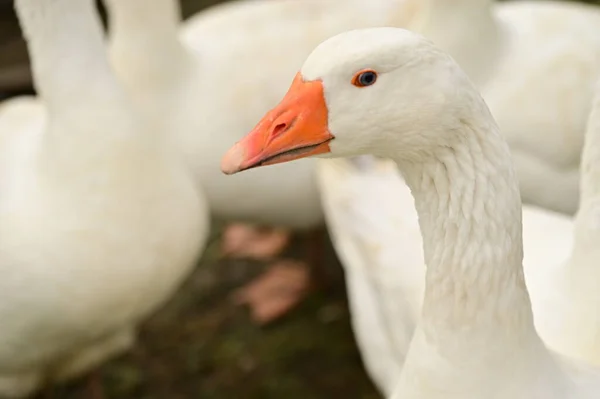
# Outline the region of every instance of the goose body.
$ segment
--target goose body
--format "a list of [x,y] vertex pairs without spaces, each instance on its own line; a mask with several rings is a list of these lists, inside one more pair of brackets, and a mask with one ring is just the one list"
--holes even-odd
[[26,397],[46,382],[59,381],[79,375],[132,345],[138,323],[165,302],[191,270],[208,233],[208,215],[204,197],[178,156],[164,141],[162,131],[150,127],[136,113],[112,75],[104,48],[101,26],[92,0],[16,0],[16,8],[28,45],[36,87],[41,99],[21,98],[4,102],[0,108],[0,289],[0,397]]
[[[598,184],[600,175],[600,80],[597,86],[592,111],[589,117],[582,159],[580,205],[575,217],[572,238],[572,248],[562,262],[554,262],[554,269],[549,274],[546,283],[532,294],[540,296],[538,303],[534,302],[534,312],[541,315],[535,320],[544,339],[549,345],[562,353],[576,357],[598,366],[600,365],[600,346],[599,342],[600,332],[600,296],[597,291],[600,278],[597,266],[600,260],[598,218],[600,214],[600,188]],[[552,314],[536,310],[542,303],[547,304],[553,308]]]
[[204,188],[213,214],[220,218],[248,221],[304,229],[320,224],[323,219],[314,172],[315,160],[306,160],[277,169],[252,171],[244,178],[224,178],[219,169],[220,156],[232,142],[241,138],[261,115],[285,92],[289,79],[313,47],[325,38],[355,26],[374,26],[407,21],[412,9],[409,1],[391,2],[380,0],[367,4],[362,1],[283,0],[279,1],[237,1],[214,7],[191,18],[179,29],[180,17],[176,0],[156,0],[150,8],[145,0],[105,0],[109,13],[110,50],[111,62],[119,78],[147,112],[159,118],[156,122],[168,126],[173,138]]
[[[422,306],[402,370],[397,377],[392,398],[417,399],[596,398],[600,393],[600,370],[573,358],[557,354],[545,346],[536,329],[527,285],[537,287],[523,271],[523,247],[519,187],[508,145],[476,87],[453,59],[421,36],[401,29],[379,28],[351,31],[334,37],[319,45],[309,56],[283,100],[261,120],[250,133],[227,152],[222,161],[222,170],[229,175],[253,167],[289,161],[307,156],[344,157],[369,154],[394,160],[413,196],[423,243],[423,258],[426,265]],[[554,309],[548,304],[534,307],[536,320],[538,311],[551,315]],[[545,278],[543,265],[538,265],[537,272]],[[397,258],[397,268],[406,266]]]
[[462,0],[451,4],[443,0],[429,0],[411,24],[411,29],[420,32],[454,57],[478,87],[509,143],[519,178],[521,194],[524,202],[571,215],[575,213],[579,202],[579,168],[586,124],[594,93],[594,86],[600,70],[600,7],[571,2],[549,1],[520,1],[498,2],[490,0]]

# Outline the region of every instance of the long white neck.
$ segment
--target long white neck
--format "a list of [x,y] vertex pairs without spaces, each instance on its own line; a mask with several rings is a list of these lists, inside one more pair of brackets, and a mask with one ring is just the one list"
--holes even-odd
[[439,47],[450,54],[459,64],[471,79],[480,87],[486,82],[487,78],[493,74],[493,69],[501,53],[502,42],[501,29],[492,11],[493,0],[426,0],[426,6],[414,21],[411,28],[433,41]]
[[522,266],[523,251],[522,245],[521,204],[517,181],[511,162],[509,150],[487,108],[479,96],[474,96],[472,106],[459,108],[465,115],[457,115],[449,131],[458,132],[460,139],[453,146],[440,148],[439,153],[428,162],[411,163],[401,160],[396,160],[414,196],[423,238],[425,261],[427,268],[421,327],[432,334],[432,340],[452,339],[457,335],[472,335],[473,339],[492,339],[496,342],[524,335],[535,335],[530,300],[525,284]]
[[49,109],[51,115],[55,116],[80,111],[95,110],[101,102],[109,103],[121,94],[109,67],[103,40],[102,29],[93,0],[16,0],[15,4],[20,23],[26,39],[31,62],[35,87]]
[[104,0],[109,16],[109,49],[111,62],[119,78],[133,89],[142,89],[155,85],[167,84],[172,79],[177,79],[183,68],[187,68],[191,58],[188,52],[179,40],[178,31],[181,19],[179,2],[175,0],[153,0],[149,2],[145,0]]
[[94,0],[16,0],[16,10],[25,35],[32,64],[34,83],[47,109],[47,120],[38,158],[39,173],[49,177],[54,176],[60,184],[70,184],[73,180],[84,181],[91,179],[90,171],[95,170],[100,174],[106,164],[121,165],[115,159],[120,157],[130,163],[136,154],[143,155],[147,145],[155,146],[154,133],[144,130],[142,135],[139,130],[127,97],[112,74],[103,40],[102,26],[98,16]]
[[561,374],[535,330],[530,300],[525,284],[522,263],[523,256],[520,194],[508,147],[482,99],[477,95],[469,105],[457,104],[449,126],[439,127],[446,136],[453,138],[449,145],[441,145],[428,162],[415,162],[397,157],[396,161],[414,195],[423,241],[425,262],[427,267],[422,313],[398,385],[394,398],[415,397],[445,397],[449,391],[452,397],[489,397],[501,390],[506,398],[520,392],[521,388],[548,379],[557,381],[552,388],[563,389]]

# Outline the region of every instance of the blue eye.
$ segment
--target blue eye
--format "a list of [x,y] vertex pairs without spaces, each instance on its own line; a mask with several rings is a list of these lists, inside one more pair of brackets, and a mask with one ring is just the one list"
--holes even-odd
[[364,70],[359,72],[353,77],[352,82],[353,85],[359,87],[365,87],[373,85],[376,81],[378,76],[376,72],[372,70]]

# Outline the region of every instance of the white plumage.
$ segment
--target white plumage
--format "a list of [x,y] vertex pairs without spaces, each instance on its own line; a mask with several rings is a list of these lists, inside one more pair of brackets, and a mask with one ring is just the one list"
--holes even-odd
[[164,144],[164,132],[147,124],[136,113],[112,75],[105,52],[101,28],[92,0],[16,0],[17,12],[28,43],[35,83],[41,99],[19,98],[3,103],[0,107],[0,292],[0,397],[26,397],[42,384],[77,376],[130,347],[135,338],[136,327],[143,319],[167,300],[191,270],[208,234],[208,211],[203,195],[175,152]]

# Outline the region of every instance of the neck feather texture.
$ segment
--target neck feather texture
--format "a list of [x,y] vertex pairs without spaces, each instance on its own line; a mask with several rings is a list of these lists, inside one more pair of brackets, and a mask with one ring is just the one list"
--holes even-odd
[[425,260],[427,266],[425,294],[422,317],[422,328],[431,332],[440,331],[447,335],[472,333],[479,336],[487,332],[496,336],[534,333],[530,300],[525,285],[522,266],[522,246],[521,205],[517,181],[512,165],[508,147],[482,100],[479,100],[479,111],[457,120],[460,138],[454,146],[442,148],[429,162],[409,163],[398,159],[399,165],[414,195],[423,237]]

